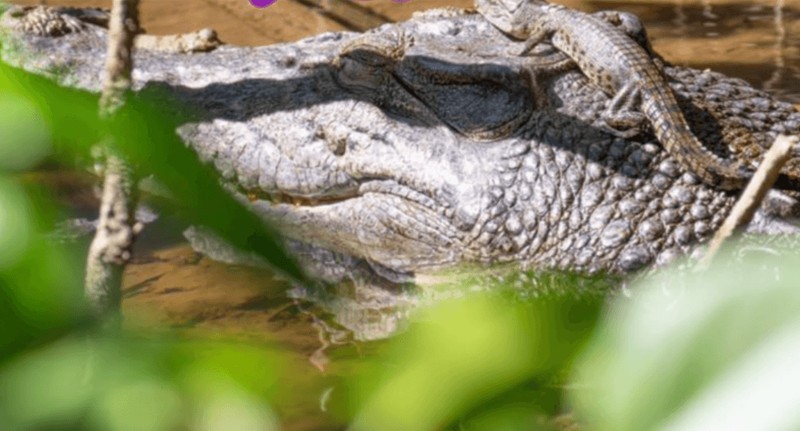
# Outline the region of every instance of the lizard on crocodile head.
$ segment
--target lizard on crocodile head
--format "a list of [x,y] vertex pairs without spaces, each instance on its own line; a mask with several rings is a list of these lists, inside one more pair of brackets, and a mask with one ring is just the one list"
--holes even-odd
[[[635,30],[636,23],[624,22],[611,23],[620,16],[629,18],[633,15],[598,14],[592,15],[540,0],[476,0],[476,8],[494,26],[513,37],[527,40],[522,56],[548,37],[554,47],[568,56],[592,82],[612,97],[609,107],[609,119],[629,123],[642,121],[642,115],[650,121],[655,135],[670,154],[707,184],[728,190],[742,189],[753,173],[753,168],[733,158],[722,158],[710,151],[695,137],[681,111],[679,105],[660,68],[648,52],[647,41],[635,40],[617,26]],[[777,188],[800,190],[800,175],[782,173],[776,183]],[[642,114],[633,113],[638,107]]]

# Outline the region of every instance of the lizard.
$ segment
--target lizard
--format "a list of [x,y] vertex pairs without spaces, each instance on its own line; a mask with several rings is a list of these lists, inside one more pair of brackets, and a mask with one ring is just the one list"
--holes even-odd
[[[629,15],[601,14],[593,15],[540,0],[476,0],[476,8],[490,23],[505,33],[519,39],[526,39],[525,46],[519,55],[526,55],[538,44],[550,36],[551,45],[571,59],[590,80],[612,98],[609,104],[609,118],[629,124],[641,122],[645,118],[649,121],[658,140],[673,157],[707,184],[726,190],[742,189],[755,171],[738,160],[719,157],[704,146],[693,134],[662,71],[648,51],[649,45],[630,36],[631,30],[636,31],[637,23],[631,23]],[[782,172],[774,187],[800,191],[800,176]],[[612,22],[621,17],[628,18],[623,22]],[[631,112],[638,107],[641,113]]]

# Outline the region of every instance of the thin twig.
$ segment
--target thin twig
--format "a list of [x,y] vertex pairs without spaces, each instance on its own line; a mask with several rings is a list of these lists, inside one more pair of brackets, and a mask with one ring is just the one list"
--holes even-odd
[[[99,316],[117,315],[120,308],[122,274],[125,266],[130,259],[133,243],[138,229],[135,225],[136,189],[131,169],[123,159],[104,146],[101,150],[105,163],[99,222],[95,236],[89,250],[87,262],[85,293],[95,313]],[[99,108],[102,116],[110,117],[123,105],[125,96],[131,86],[132,56],[133,40],[138,30],[138,0],[114,0],[112,7],[104,82]]]
[[131,88],[131,76],[133,65],[132,51],[134,38],[139,31],[138,14],[138,6],[139,0],[113,0],[111,15],[109,25],[107,55],[104,74],[104,82],[100,104],[101,114],[110,115],[122,105],[124,96]]
[[775,182],[784,164],[791,158],[793,149],[798,143],[798,138],[781,135],[776,138],[772,146],[765,155],[762,162],[728,216],[711,241],[708,249],[700,262],[700,267],[704,268],[709,265],[725,241],[739,228],[749,223],[769,190]]

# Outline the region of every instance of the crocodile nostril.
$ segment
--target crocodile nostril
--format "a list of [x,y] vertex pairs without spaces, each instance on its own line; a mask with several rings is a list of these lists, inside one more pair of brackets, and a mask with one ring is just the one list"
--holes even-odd
[[327,145],[329,150],[336,156],[341,156],[345,154],[347,145],[347,134],[337,133],[335,126],[323,126],[316,129],[315,136],[317,139],[324,140]]
[[281,62],[284,67],[289,68],[293,67],[297,65],[297,61],[295,57],[290,55],[283,59]]
[[328,144],[329,148],[334,155],[339,156],[343,156],[346,151],[346,139],[336,138],[338,139],[334,139],[328,140]]

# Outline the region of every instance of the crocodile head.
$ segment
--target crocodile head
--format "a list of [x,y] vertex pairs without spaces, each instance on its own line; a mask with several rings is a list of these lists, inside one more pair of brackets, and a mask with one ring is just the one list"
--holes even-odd
[[[225,100],[240,110],[224,119],[218,114],[184,129],[187,141],[210,159],[253,203],[254,207],[290,235],[397,270],[412,271],[464,261],[517,261],[547,267],[624,272],[672,259],[712,236],[737,196],[705,186],[671,159],[649,133],[623,140],[596,126],[609,99],[576,71],[540,78],[537,59],[507,57],[511,43],[478,16],[461,14],[456,16],[424,16],[361,36],[326,36],[282,47],[265,48],[264,58],[292,58],[295,64],[270,66],[271,82],[236,82],[224,91],[205,88],[190,98],[192,104],[209,106],[209,101]],[[743,126],[765,147],[777,134],[799,130],[800,117],[791,106],[776,101],[739,80],[689,69],[667,68],[697,134],[706,142],[723,143],[739,138]],[[765,216],[758,227],[791,228]]]

